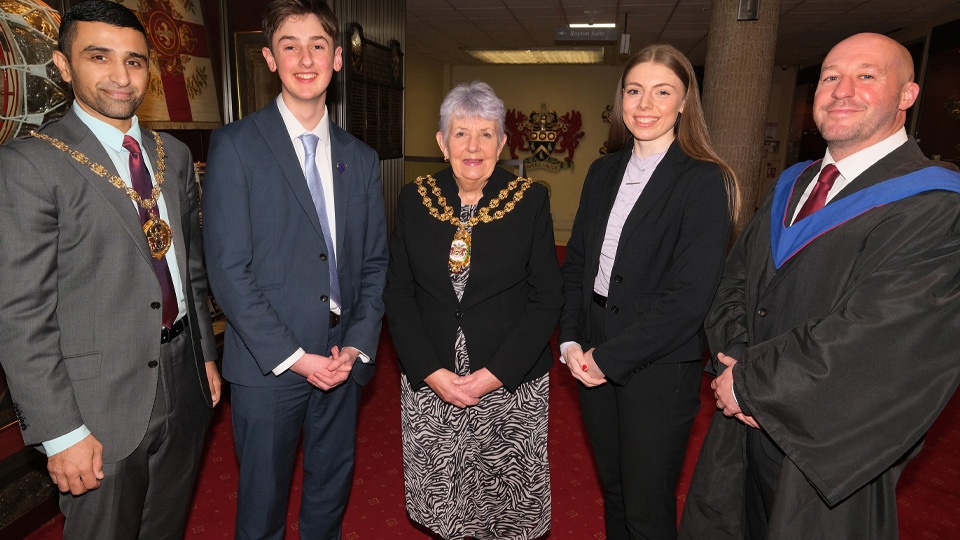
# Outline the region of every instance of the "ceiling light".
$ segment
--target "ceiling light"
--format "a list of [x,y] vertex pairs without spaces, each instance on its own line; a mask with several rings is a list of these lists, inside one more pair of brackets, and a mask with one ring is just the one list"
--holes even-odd
[[543,49],[465,49],[466,52],[481,62],[492,64],[598,64],[603,62],[603,47],[592,47],[591,48]]
[[584,24],[580,23],[575,23],[573,24],[569,24],[569,28],[616,28],[616,23],[588,23]]

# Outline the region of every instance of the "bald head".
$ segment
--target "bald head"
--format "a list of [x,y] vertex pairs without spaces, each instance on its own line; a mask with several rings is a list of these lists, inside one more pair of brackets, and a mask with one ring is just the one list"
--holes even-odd
[[881,34],[861,33],[850,37],[840,42],[829,52],[822,65],[820,78],[814,100],[814,119],[834,158],[839,160],[889,137],[903,127],[907,109],[912,106],[919,92],[919,87],[913,81],[913,62],[908,50],[895,41]]
[[889,63],[890,69],[896,74],[898,82],[905,84],[914,80],[914,67],[913,60],[908,50],[898,42],[882,34],[870,33],[860,33],[852,36],[840,42],[831,49],[823,63],[824,68],[830,65],[831,57],[841,57],[864,50],[872,51],[879,56],[885,58]]

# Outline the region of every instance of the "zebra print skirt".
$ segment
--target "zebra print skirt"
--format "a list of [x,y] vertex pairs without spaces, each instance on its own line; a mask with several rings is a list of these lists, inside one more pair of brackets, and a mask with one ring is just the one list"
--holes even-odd
[[[411,518],[446,539],[462,538],[527,540],[543,536],[550,529],[551,499],[547,446],[549,374],[522,384],[514,394],[500,388],[484,396],[476,406],[460,409],[444,402],[428,386],[414,392],[403,375],[401,384],[402,434],[406,506]],[[463,331],[457,331],[457,372],[463,374],[469,372]]]

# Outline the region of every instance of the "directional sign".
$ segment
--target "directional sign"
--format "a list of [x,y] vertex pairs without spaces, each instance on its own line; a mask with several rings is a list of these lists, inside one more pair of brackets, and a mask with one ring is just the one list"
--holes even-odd
[[615,42],[617,39],[617,28],[580,28],[558,27],[555,30],[555,41],[582,41],[605,42]]

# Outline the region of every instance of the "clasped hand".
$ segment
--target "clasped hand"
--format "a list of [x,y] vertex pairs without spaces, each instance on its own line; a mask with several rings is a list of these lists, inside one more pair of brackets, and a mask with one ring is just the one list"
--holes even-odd
[[451,405],[462,408],[478,404],[481,397],[501,387],[503,383],[485,367],[465,376],[460,376],[446,368],[441,368],[425,378],[424,381],[442,400]]
[[588,387],[594,387],[607,383],[606,377],[594,360],[593,355],[595,348],[592,348],[585,352],[582,349],[579,344],[573,344],[566,349],[563,356],[567,367],[573,376],[583,384]]
[[736,364],[738,360],[719,352],[717,355],[718,360],[727,367],[711,384],[716,402],[717,408],[722,409],[725,416],[733,416],[745,424],[753,428],[759,429],[760,427],[754,417],[745,415],[742,411],[734,395],[733,386],[733,368]]
[[352,347],[346,347],[342,350],[335,345],[331,350],[331,356],[325,356],[306,353],[292,365],[290,369],[306,378],[310,384],[324,391],[330,390],[346,381],[350,374],[353,366],[359,355],[359,351]]

